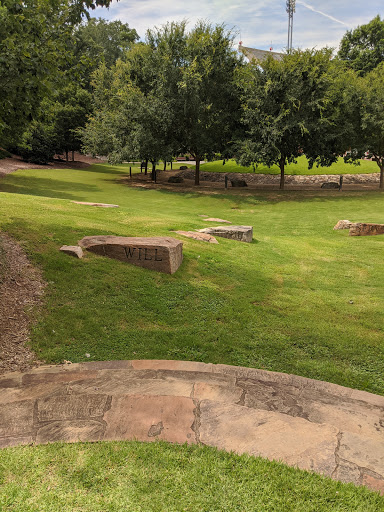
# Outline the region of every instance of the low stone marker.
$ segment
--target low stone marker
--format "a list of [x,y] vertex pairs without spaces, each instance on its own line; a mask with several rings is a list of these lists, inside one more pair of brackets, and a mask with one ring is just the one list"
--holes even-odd
[[117,208],[120,206],[118,205],[113,204],[97,203],[88,202],[74,201],[70,201],[76,204],[91,206],[101,207],[106,208]]
[[333,229],[336,230],[349,229],[355,224],[348,220],[339,220]]
[[71,246],[65,245],[60,248],[60,251],[78,258],[82,258],[83,256],[83,252],[81,247],[77,246]]
[[206,228],[198,230],[198,232],[226,238],[248,243],[252,242],[253,232],[253,226],[217,226],[215,227]]
[[79,245],[85,249],[94,253],[112,258],[138,266],[153,270],[170,274],[175,273],[181,264],[183,257],[182,250],[183,242],[170,237],[122,237],[121,236],[88,236],[79,241]]
[[218,222],[231,224],[231,221],[226,220],[218,218],[204,218],[203,220],[207,222]]
[[364,236],[377,235],[384,234],[384,224],[366,223],[354,223],[351,227],[349,231],[349,236]]
[[175,233],[179,234],[186,237],[205,242],[218,244],[218,242],[215,237],[206,233],[202,233],[189,231],[175,231]]

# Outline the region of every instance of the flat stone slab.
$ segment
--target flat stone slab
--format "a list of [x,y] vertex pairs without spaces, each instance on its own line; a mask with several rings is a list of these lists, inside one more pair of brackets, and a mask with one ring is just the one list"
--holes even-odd
[[232,224],[231,221],[226,220],[218,218],[204,218],[203,220],[207,222],[216,222]]
[[384,234],[384,224],[366,223],[355,223],[350,227],[349,234],[351,236],[367,236]]
[[96,254],[104,256],[145,268],[171,274],[175,273],[181,264],[183,259],[182,249],[183,243],[173,238],[167,237],[130,237],[108,236],[88,236],[79,241],[79,245],[83,248]]
[[249,243],[252,242],[253,234],[253,226],[232,226],[219,226],[206,228],[198,230],[197,231],[201,233],[206,233],[212,235]]
[[150,442],[158,439],[176,443],[199,443],[221,449],[279,460],[289,465],[316,472],[340,481],[363,485],[384,494],[384,397],[328,383],[291,375],[249,368],[184,361],[133,360],[129,361],[100,361],[52,366],[42,366],[25,373],[16,372],[0,376],[0,448],[33,443],[67,442],[135,439]]
[[174,232],[178,234],[186,237],[205,242],[218,244],[218,242],[215,237],[206,233],[201,233],[189,231],[176,231]]
[[64,246],[60,247],[60,251],[64,252],[65,253],[78,258],[82,258],[83,256],[83,251],[81,247],[77,246],[73,246],[63,245]]
[[336,230],[349,229],[355,224],[348,220],[339,220],[333,229]]
[[106,208],[118,208],[119,206],[120,205],[101,203],[85,202],[77,201],[70,201],[76,204],[91,206]]

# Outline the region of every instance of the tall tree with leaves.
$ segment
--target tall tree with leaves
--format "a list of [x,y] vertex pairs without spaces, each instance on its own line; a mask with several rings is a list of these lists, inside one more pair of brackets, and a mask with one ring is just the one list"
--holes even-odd
[[337,64],[330,61],[332,50],[325,49],[318,51],[295,51],[279,61],[269,58],[260,64],[252,63],[239,73],[238,79],[243,92],[242,116],[246,131],[246,138],[239,143],[238,160],[242,165],[248,165],[262,163],[268,166],[277,165],[280,170],[280,188],[284,189],[285,177],[285,166],[304,153],[308,159],[310,168],[315,163],[326,166],[331,165],[348,144],[349,123],[345,123],[344,115],[345,111],[340,103],[337,107],[336,99],[341,100],[340,90],[335,87],[335,82],[339,83]]
[[359,26],[355,29],[346,32],[341,41],[338,56],[342,60],[346,61],[353,69],[363,75],[369,72],[379,65],[384,59],[384,21],[378,15],[367,24]]

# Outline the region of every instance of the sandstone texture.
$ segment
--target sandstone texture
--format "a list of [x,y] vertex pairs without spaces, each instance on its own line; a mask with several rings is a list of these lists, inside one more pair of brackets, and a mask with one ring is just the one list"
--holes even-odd
[[16,372],[3,375],[0,379],[0,447],[37,443],[115,440],[138,440],[151,442],[159,439],[175,443],[199,443],[238,453],[246,453],[284,462],[289,465],[316,472],[343,481],[365,486],[384,494],[384,397],[328,383],[291,375],[255,369],[184,361],[134,360],[79,363],[55,366],[43,366],[25,373]]
[[83,256],[83,251],[81,247],[77,246],[71,246],[65,245],[61,247],[60,246],[60,251],[78,258],[82,258]]
[[120,205],[101,203],[84,202],[76,201],[70,201],[76,204],[91,206],[93,206],[105,208],[118,208],[119,206]]
[[333,229],[336,230],[349,229],[355,224],[348,220],[339,220]]
[[218,242],[215,237],[206,233],[202,233],[190,231],[175,231],[175,233],[179,234],[186,237],[194,239],[200,241],[217,244]]
[[108,236],[88,236],[79,241],[79,245],[83,248],[99,255],[105,256],[138,266],[157,271],[172,274],[177,271],[182,262],[183,257],[182,250],[183,243],[171,237],[130,237]]
[[364,223],[355,223],[350,227],[349,234],[351,236],[367,236],[384,234],[384,224]]
[[253,232],[253,226],[232,226],[219,226],[201,229],[197,231],[201,233],[206,233],[215,236],[226,238],[248,243],[252,242]]

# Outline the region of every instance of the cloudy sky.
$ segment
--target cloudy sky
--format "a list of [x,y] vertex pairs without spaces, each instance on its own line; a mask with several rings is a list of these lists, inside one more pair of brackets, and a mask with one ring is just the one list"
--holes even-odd
[[[137,30],[141,38],[145,38],[146,29],[160,26],[168,21],[188,20],[192,26],[198,19],[208,20],[215,24],[222,23],[236,32],[236,43],[242,40],[244,46],[268,50],[272,44],[274,51],[282,51],[287,46],[287,17],[285,0],[189,0],[185,1],[165,0],[113,0],[110,9],[97,8],[92,15],[110,20],[121,20]],[[296,9],[293,22],[293,46],[303,48],[319,48],[325,46],[337,47],[345,31],[366,23],[378,14],[384,18],[384,4],[383,0],[323,0],[296,0]]]

